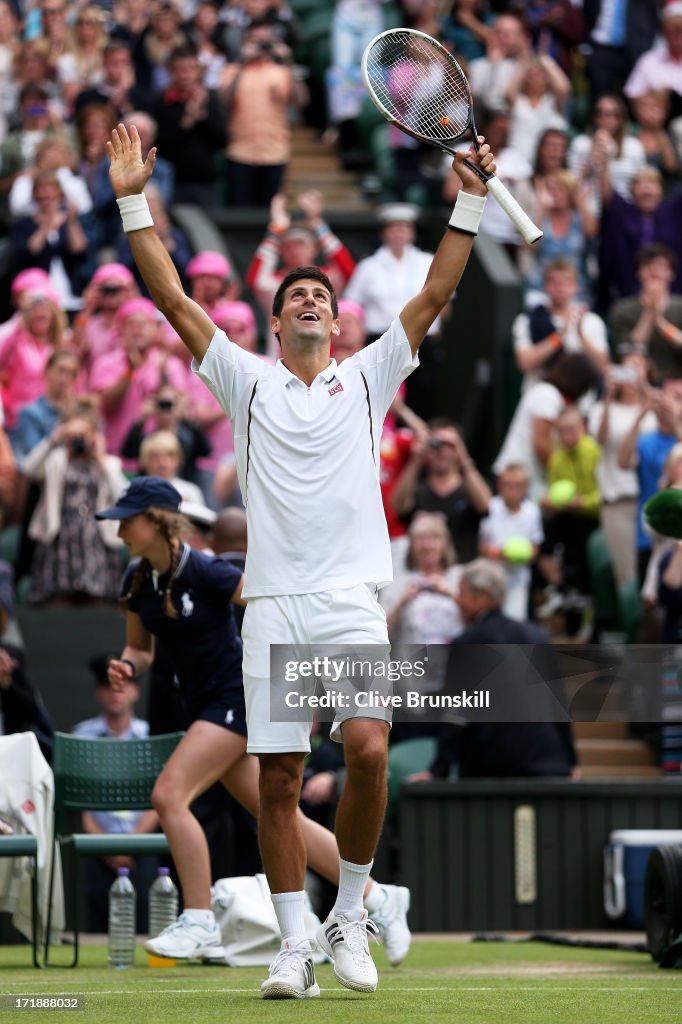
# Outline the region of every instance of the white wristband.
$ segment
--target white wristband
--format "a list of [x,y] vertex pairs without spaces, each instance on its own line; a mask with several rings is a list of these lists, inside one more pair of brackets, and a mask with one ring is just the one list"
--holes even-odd
[[154,223],[145,195],[141,193],[122,197],[116,200],[121,216],[123,229],[125,233],[153,227]]
[[481,218],[486,202],[487,197],[470,194],[460,190],[449,223],[450,228],[473,236],[477,235]]

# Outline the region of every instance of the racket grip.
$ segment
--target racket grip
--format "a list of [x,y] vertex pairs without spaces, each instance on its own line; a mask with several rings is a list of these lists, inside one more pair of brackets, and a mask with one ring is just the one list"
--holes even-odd
[[486,181],[487,190],[493,195],[500,206],[509,217],[527,244],[532,244],[544,236],[542,230],[533,223],[514,197],[498,177],[494,176]]

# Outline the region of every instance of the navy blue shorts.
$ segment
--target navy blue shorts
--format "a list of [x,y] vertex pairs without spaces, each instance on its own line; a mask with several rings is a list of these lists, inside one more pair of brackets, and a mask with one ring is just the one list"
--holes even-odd
[[194,721],[209,721],[241,736],[247,736],[246,714],[243,685],[240,681],[239,684],[231,686],[222,693],[212,698],[208,704],[188,715],[187,727]]

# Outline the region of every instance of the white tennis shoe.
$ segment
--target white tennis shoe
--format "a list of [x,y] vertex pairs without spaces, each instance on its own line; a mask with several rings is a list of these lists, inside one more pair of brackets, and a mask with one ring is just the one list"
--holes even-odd
[[145,942],[145,949],[156,956],[174,959],[199,959],[209,962],[225,962],[225,957],[220,930],[216,923],[211,929],[189,919],[186,914],[181,914],[177,921],[167,927],[157,936]]
[[370,918],[378,927],[389,962],[393,966],[398,966],[404,959],[409,951],[411,943],[411,933],[407,923],[407,916],[410,906],[410,890],[406,887],[387,884],[379,884],[385,895],[384,901],[379,909],[370,913]]
[[320,996],[320,989],[316,982],[310,944],[306,939],[293,944],[290,940],[283,940],[280,951],[270,965],[269,976],[262,984],[260,990],[263,999],[314,998]]
[[369,951],[368,934],[375,938],[380,934],[377,926],[364,909],[359,919],[350,921],[344,914],[336,914],[332,912],[317,933],[317,943],[332,961],[335,977],[344,987],[361,992],[373,992],[377,989],[378,979],[377,970]]

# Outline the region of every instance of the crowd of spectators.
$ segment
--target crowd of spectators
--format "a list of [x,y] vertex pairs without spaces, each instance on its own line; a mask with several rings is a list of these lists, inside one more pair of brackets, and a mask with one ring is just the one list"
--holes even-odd
[[[277,359],[277,340],[265,330],[273,294],[287,270],[314,262],[325,268],[340,296],[341,331],[332,354],[340,361],[382,333],[424,278],[431,256],[416,245],[423,205],[452,203],[457,187],[447,161],[386,125],[380,127],[393,170],[383,179],[377,250],[360,261],[329,226],[320,192],[283,190],[295,121],[307,115],[306,67],[297,63],[302,29],[286,0],[152,0],[151,4],[0,0],[0,213],[14,312],[0,327],[3,426],[0,435],[0,494],[3,522],[21,528],[16,575],[29,577],[28,601],[41,605],[114,602],[122,564],[118,541],[91,518],[96,508],[112,503],[128,477],[141,472],[169,478],[194,507],[241,507],[231,429],[214,398],[192,374],[184,347],[152,305],[132,260],[109,183],[105,143],[118,120],[139,128],[143,152],[159,147],[149,199],[157,228],[187,290],[236,344]],[[506,576],[505,614],[518,622],[544,619],[561,632],[549,615],[578,603],[584,611],[577,628],[583,639],[598,639],[589,556],[591,537],[601,530],[611,557],[616,587],[640,586],[654,640],[665,636],[679,640],[679,551],[646,531],[642,505],[659,488],[678,485],[675,456],[682,428],[682,2],[460,0],[451,4],[402,1],[397,20],[438,35],[466,68],[476,101],[478,122],[496,152],[499,176],[544,229],[538,246],[527,248],[492,199],[487,205],[481,228],[504,247],[524,283],[524,309],[510,326],[509,342],[521,379],[521,397],[491,470],[477,466],[456,421],[432,416],[441,368],[440,331],[457,310],[457,296],[429,333],[418,370],[389,412],[381,446],[381,485],[394,553],[395,581],[383,597],[395,642],[449,643],[463,631],[458,584],[463,567],[480,555],[499,564]],[[333,10],[326,138],[358,138],[365,101],[357,67],[363,46],[385,23],[384,3],[338,0]],[[195,252],[171,215],[174,203],[260,207],[269,214],[268,228],[243,279],[221,252]]]

